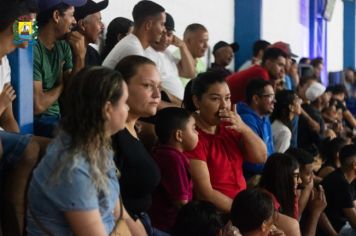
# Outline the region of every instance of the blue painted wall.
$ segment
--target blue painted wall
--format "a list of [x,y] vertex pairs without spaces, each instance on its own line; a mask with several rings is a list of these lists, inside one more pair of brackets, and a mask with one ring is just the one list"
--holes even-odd
[[20,129],[20,133],[33,133],[33,49],[31,45],[26,49],[18,49],[9,55],[8,56],[12,72],[11,75],[12,79],[11,83],[15,90],[17,95],[17,97],[13,103],[13,108],[15,117],[18,122]]
[[235,55],[235,69],[237,70],[244,62],[252,57],[252,46],[255,41],[261,38],[261,30],[262,8],[262,0],[235,0],[235,29],[234,33],[235,37],[235,41],[240,44],[240,48],[239,52]]
[[355,68],[356,66],[356,47],[355,43],[356,37],[356,5],[354,1],[345,0],[344,3],[344,67],[351,67]]

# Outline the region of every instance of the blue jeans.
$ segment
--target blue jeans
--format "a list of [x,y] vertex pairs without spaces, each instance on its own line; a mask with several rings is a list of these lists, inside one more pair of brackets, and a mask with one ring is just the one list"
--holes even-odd
[[150,218],[147,213],[141,212],[138,217],[144,226],[148,235],[149,236],[169,236],[171,235],[167,233],[159,230],[153,227],[151,222]]
[[60,118],[60,115],[41,115],[34,118],[34,134],[38,136],[48,137],[49,138],[53,138],[55,135],[54,131],[55,131],[58,126]]

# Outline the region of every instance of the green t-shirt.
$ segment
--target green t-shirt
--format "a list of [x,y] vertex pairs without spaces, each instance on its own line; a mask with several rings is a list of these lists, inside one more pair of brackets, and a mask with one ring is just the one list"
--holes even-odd
[[[61,62],[64,62],[63,68],[63,72],[64,72],[73,68],[72,55],[71,49],[69,44],[62,40],[63,41],[57,41],[53,49],[49,51],[39,40],[34,47],[34,65],[33,74],[34,81],[41,81],[43,90],[46,91],[51,90],[55,86],[56,82],[59,77],[61,73]],[[41,114],[50,115],[60,115],[60,110],[58,100],[57,100],[44,112]]]
[[[195,75],[198,75],[200,73],[206,72],[207,68],[206,64],[204,62],[201,58],[197,58],[196,60],[195,71]],[[182,83],[184,88],[185,88],[187,84],[190,80],[189,78],[180,77],[180,79]],[[180,52],[181,51],[177,50],[173,53],[173,56],[180,60],[181,58]]]

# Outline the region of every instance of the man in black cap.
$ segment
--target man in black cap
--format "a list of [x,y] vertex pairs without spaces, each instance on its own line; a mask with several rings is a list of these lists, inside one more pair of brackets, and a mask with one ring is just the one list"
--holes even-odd
[[231,63],[235,52],[239,50],[239,46],[237,43],[233,43],[229,44],[223,41],[220,41],[214,45],[213,50],[213,54],[215,59],[214,63],[212,63],[210,68],[207,70],[212,71],[216,71],[220,73],[225,77],[229,76],[231,73],[231,71],[225,68]]
[[104,29],[104,24],[102,23],[102,19],[100,11],[104,9],[108,6],[108,0],[106,0],[96,3],[92,0],[88,0],[84,6],[75,8],[75,12],[74,14],[77,21],[78,31],[83,35],[85,39],[85,43],[87,47],[85,59],[85,66],[96,66],[101,65],[102,59],[96,49],[89,45],[90,43],[95,44],[98,40]]
[[[170,14],[166,13],[166,18],[165,27],[166,29],[163,33],[160,40],[154,43],[147,49],[145,51],[146,56],[153,60],[157,65],[161,76],[162,88],[164,92],[168,97],[168,99],[164,99],[166,96],[162,96],[162,100],[168,100],[178,106],[180,106],[183,99],[184,89],[179,77],[179,76],[188,77],[195,77],[195,66],[194,60],[186,45],[184,41],[180,39],[174,34],[174,30],[175,26],[173,18]],[[181,55],[181,59],[177,60],[167,48],[172,45],[178,48]]]

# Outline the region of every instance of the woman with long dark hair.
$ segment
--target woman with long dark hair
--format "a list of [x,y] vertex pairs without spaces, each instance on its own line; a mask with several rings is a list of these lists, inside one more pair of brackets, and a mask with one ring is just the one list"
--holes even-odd
[[265,189],[273,196],[275,209],[279,211],[278,219],[276,223],[276,226],[284,231],[288,235],[292,235],[291,232],[294,235],[299,235],[299,224],[298,227],[298,232],[294,232],[289,229],[292,225],[298,224],[297,219],[299,218],[298,213],[298,209],[297,188],[301,181],[299,174],[299,165],[297,160],[286,154],[276,153],[271,155],[265,165],[260,181],[260,187]]
[[184,100],[184,108],[194,113],[199,139],[197,147],[192,151],[186,153],[190,160],[192,180],[197,199],[211,202],[220,210],[224,212],[230,212],[232,202],[237,193],[246,188],[246,182],[243,175],[242,166],[244,160],[254,163],[263,163],[267,157],[267,153],[266,146],[260,138],[244,123],[236,112],[236,106],[231,106],[230,96],[230,90],[223,76],[217,72],[206,72],[199,75],[193,80],[190,93],[186,92]]
[[275,106],[273,112],[271,116],[272,126],[273,141],[275,150],[277,152],[283,153],[290,147],[292,134],[292,121],[296,116],[301,114],[301,105],[302,101],[294,91],[290,90],[283,90],[276,93],[276,101]]

